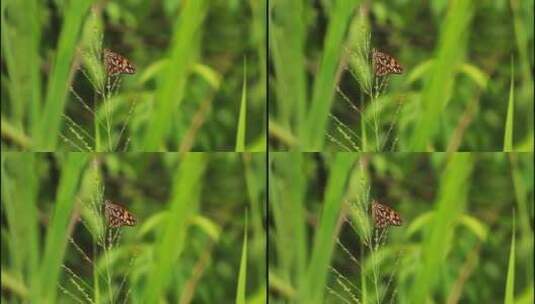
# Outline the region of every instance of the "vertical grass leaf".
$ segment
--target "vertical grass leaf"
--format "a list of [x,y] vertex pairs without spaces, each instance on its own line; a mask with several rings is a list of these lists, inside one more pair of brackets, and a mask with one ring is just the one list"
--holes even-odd
[[56,201],[51,219],[46,233],[46,237],[44,255],[41,263],[40,274],[38,282],[34,282],[33,303],[55,303],[57,287],[63,258],[67,242],[67,232],[72,210],[76,201],[75,196],[78,190],[79,183],[81,174],[85,166],[88,154],[80,153],[70,153],[66,155],[62,170],[56,197]]
[[305,68],[305,51],[304,49],[306,37],[305,20],[305,5],[306,1],[298,0],[296,1],[269,1],[270,8],[269,21],[269,25],[270,29],[269,33],[271,56],[277,80],[274,88],[277,95],[278,102],[276,106],[278,119],[284,130],[291,130],[299,136],[306,126],[305,126],[307,90]]
[[246,123],[247,103],[246,99],[247,91],[247,82],[246,78],[247,74],[247,69],[246,60],[244,60],[244,71],[242,91],[241,101],[240,106],[239,117],[236,136],[236,141],[235,152],[245,152],[245,145],[246,137],[245,139],[246,129]]
[[39,45],[41,38],[41,27],[39,22],[41,19],[41,2],[34,0],[28,0],[26,1],[3,1],[2,6],[1,24],[2,26],[2,58],[5,63],[9,78],[9,88],[5,91],[9,92],[12,122],[18,131],[26,134],[24,122],[29,121],[29,131],[31,132],[37,123],[40,112],[41,94],[41,86],[39,70],[41,65],[39,55]]
[[512,238],[510,249],[510,253],[509,257],[507,275],[505,292],[505,296],[504,303],[507,304],[511,304],[515,303],[514,299],[515,273],[515,256],[516,252],[515,245],[515,231],[516,227],[515,222],[515,216],[513,212]]
[[503,152],[509,152],[513,151],[513,134],[514,112],[514,62],[512,59],[511,66],[511,77],[509,95],[507,115],[506,119],[505,128],[504,141]]
[[463,45],[469,33],[467,29],[472,16],[473,4],[471,0],[457,0],[452,1],[442,27],[432,70],[427,81],[424,86],[421,98],[421,111],[409,143],[409,147],[410,151],[425,151],[432,142],[434,136],[438,130],[440,118],[452,94],[454,86],[455,74],[457,67],[461,62],[463,53],[465,49]]
[[12,267],[11,271],[17,273],[20,278],[30,278],[37,275],[38,271],[39,239],[37,200],[39,190],[37,177],[35,174],[36,164],[38,163],[36,155],[32,153],[20,153],[4,152],[2,155],[2,167],[1,171],[2,183],[1,191],[2,197],[2,205],[6,216],[10,242],[9,251],[12,258]]
[[35,125],[39,128],[32,133],[36,135],[35,142],[35,150],[40,151],[51,151],[55,150],[60,130],[60,125],[62,116],[67,98],[67,89],[69,85],[72,72],[72,59],[74,55],[81,27],[84,21],[84,17],[90,6],[92,1],[88,0],[82,0],[67,3],[62,30],[60,34],[57,51],[48,80],[46,98],[43,111],[38,124]]
[[322,303],[327,279],[327,276],[336,238],[335,233],[340,211],[342,204],[347,182],[357,155],[353,153],[337,153],[329,171],[329,178],[327,183],[323,205],[323,209],[315,235],[311,258],[304,281],[299,287],[299,296],[298,301],[301,303]]
[[244,231],[244,234],[242,252],[240,263],[240,266],[238,280],[236,296],[236,304],[246,304],[246,295],[247,269],[247,239],[248,217],[246,212]]
[[323,147],[328,118],[335,90],[336,83],[336,73],[339,66],[339,59],[343,46],[344,38],[351,20],[355,8],[360,1],[348,0],[340,0],[333,3],[333,9],[330,18],[325,39],[323,44],[324,48],[320,65],[314,82],[313,89],[312,100],[306,122],[304,150],[309,151],[320,151]]
[[417,269],[414,281],[409,292],[409,303],[425,303],[432,293],[438,278],[436,274],[440,272],[441,266],[446,258],[454,232],[454,224],[458,222],[462,214],[467,197],[470,183],[470,178],[473,165],[472,155],[469,153],[455,153],[451,157],[440,180],[440,187],[433,220],[428,229],[428,234],[426,235],[422,245],[422,260]]
[[202,153],[187,153],[181,161],[173,179],[172,197],[170,203],[170,209],[167,217],[158,239],[154,247],[154,264],[149,273],[141,302],[146,303],[158,303],[160,298],[165,292],[172,276],[172,272],[176,269],[178,259],[185,247],[188,229],[191,222],[198,210],[198,205],[204,171],[206,166],[206,156]]
[[154,102],[154,111],[152,115],[144,137],[144,147],[145,151],[157,151],[161,150],[171,125],[172,117],[176,113],[183,99],[188,78],[191,68],[195,62],[195,58],[198,51],[198,47],[192,47],[192,42],[199,41],[199,37],[204,19],[207,9],[207,1],[203,0],[196,1],[184,1],[181,11],[174,26],[174,34],[169,54],[170,58],[169,63],[163,71],[158,83],[159,85],[156,92]]

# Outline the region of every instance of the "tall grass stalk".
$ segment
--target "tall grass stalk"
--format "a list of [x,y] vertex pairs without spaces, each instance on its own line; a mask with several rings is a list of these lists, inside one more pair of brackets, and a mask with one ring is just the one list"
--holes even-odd
[[[357,270],[358,278],[349,278],[331,266],[331,271],[335,278],[334,286],[326,288],[330,291],[335,291],[336,286],[342,288],[345,293],[335,293],[336,297],[351,303],[384,303],[394,277],[395,271],[387,275],[384,270],[385,259],[389,256],[391,251],[384,250],[390,226],[384,229],[375,228],[371,216],[370,208],[373,201],[370,197],[370,187],[363,163],[361,161],[361,168],[355,170],[350,180],[350,184],[343,216],[345,222],[360,242],[360,251],[356,256],[343,244],[341,239],[337,239],[337,245]],[[392,296],[395,294],[395,287]]]
[[510,251],[509,255],[507,275],[505,291],[505,295],[504,304],[511,304],[515,303],[514,293],[515,285],[515,259],[516,251],[515,242],[516,238],[515,233],[516,228],[515,221],[515,216],[513,212],[513,214],[512,237],[510,247]]
[[[39,259],[41,238],[39,233],[37,199],[40,187],[35,171],[36,166],[39,162],[40,157],[36,154],[30,153],[19,153],[3,152],[1,156],[1,181],[2,209],[5,214],[6,224],[9,228],[7,233],[2,232],[2,240],[9,244],[6,249],[11,261],[11,265],[8,270],[2,267],[2,273],[7,272],[7,278],[11,277],[12,286],[18,286],[14,289],[20,291],[20,295],[25,301],[29,300],[33,282],[38,283],[40,263]],[[4,282],[4,275],[1,280]]]
[[248,254],[247,245],[247,239],[248,217],[246,212],[244,231],[243,243],[242,248],[242,253],[240,263],[239,273],[238,277],[236,295],[236,299],[235,304],[246,304],[246,293],[247,271],[247,252]]
[[61,176],[57,192],[55,207],[46,234],[43,258],[42,258],[38,276],[34,278],[32,293],[32,302],[39,303],[54,303],[57,295],[56,292],[64,254],[67,243],[68,227],[75,201],[75,196],[77,192],[80,178],[87,161],[87,155],[78,153],[68,153],[66,156],[61,172]]
[[473,156],[469,153],[454,153],[448,161],[440,181],[440,187],[438,197],[436,204],[436,210],[433,216],[433,222],[429,224],[428,233],[425,237],[422,246],[422,253],[421,264],[417,267],[414,281],[409,291],[409,301],[412,303],[424,303],[434,290],[437,279],[436,273],[443,267],[443,263],[448,253],[449,245],[454,236],[455,231],[451,228],[462,214],[466,203],[470,182],[471,174],[473,166]]
[[[305,41],[307,35],[305,25],[305,17],[307,7],[304,1],[292,1],[277,0],[273,1],[269,1],[269,37],[270,53],[273,63],[276,76],[276,80],[272,81],[275,85],[275,91],[277,95],[277,109],[278,120],[282,128],[290,131],[290,136],[299,138],[303,135],[305,127],[304,125],[307,111],[307,91],[305,67]],[[296,143],[289,147],[296,150],[301,143]]]
[[307,115],[305,124],[303,150],[310,151],[317,151],[322,150],[325,138],[328,118],[336,86],[336,74],[339,67],[339,60],[344,40],[348,26],[355,9],[361,1],[341,0],[333,3],[324,44],[324,48],[318,72],[315,78],[312,91],[312,98],[309,111]]
[[141,301],[145,303],[156,303],[165,292],[170,282],[172,270],[176,267],[176,263],[185,247],[188,233],[188,228],[192,218],[198,211],[198,205],[200,197],[201,186],[207,161],[205,155],[201,153],[187,153],[181,161],[178,169],[173,179],[172,194],[170,204],[170,208],[166,218],[165,223],[154,246],[154,257],[153,264],[147,276],[147,282],[142,291]]
[[515,110],[514,101],[514,62],[512,59],[511,66],[511,77],[509,95],[507,114],[505,125],[504,143],[503,148],[503,152],[509,152],[513,151],[513,140],[514,108]]
[[[360,132],[354,129],[330,113],[337,130],[344,138],[338,139],[333,135],[327,134],[328,138],[337,146],[349,151],[383,151],[386,147],[400,109],[400,103],[394,115],[394,118],[385,132],[381,129],[383,117],[382,113],[387,106],[386,100],[382,98],[390,79],[389,75],[381,77],[374,75],[374,64],[371,54],[373,53],[371,45],[372,36],[366,13],[361,9],[351,24],[348,36],[343,60],[345,67],[360,88],[359,106],[337,86],[337,93],[360,121]],[[368,144],[368,138],[372,138],[374,142]]]
[[[41,65],[39,54],[39,45],[42,34],[42,29],[39,23],[42,2],[33,0],[34,1],[3,1],[1,5],[2,49],[2,55],[9,78],[9,86],[7,91],[11,100],[10,105],[12,112],[10,124],[22,136],[31,138],[38,126],[37,124],[41,114],[41,85],[39,69]],[[2,133],[4,130],[4,122],[8,116],[2,118]],[[9,15],[9,22],[5,19]],[[24,150],[29,148],[23,146]]]
[[335,156],[329,171],[329,179],[326,187],[324,201],[324,207],[320,217],[319,224],[314,237],[314,241],[310,261],[307,267],[306,275],[300,283],[298,295],[298,302],[309,303],[322,303],[324,294],[329,267],[333,251],[336,232],[336,228],[346,187],[346,183],[356,158],[356,155],[351,153],[340,153]]
[[441,115],[448,103],[453,91],[455,84],[455,71],[459,64],[462,63],[466,42],[469,32],[468,28],[474,10],[474,6],[471,0],[452,1],[442,26],[436,50],[435,59],[427,81],[424,86],[420,101],[421,108],[409,142],[409,151],[427,151],[433,143],[434,137],[437,132]]
[[247,68],[246,61],[244,58],[244,72],[242,89],[242,93],[240,105],[238,124],[237,128],[236,137],[236,141],[235,152],[244,152],[246,147],[246,130],[247,98],[246,100],[247,94],[247,83],[246,79],[247,73]]
[[276,153],[270,153],[269,180],[270,178],[270,211],[272,209],[275,228],[273,240],[276,245],[274,246],[279,260],[281,278],[287,282],[299,282],[303,281],[306,274],[306,268],[309,260],[308,245],[308,236],[306,226],[306,221],[305,194],[307,190],[304,174],[304,157],[302,153],[295,152],[285,153]]
[[49,78],[43,111],[39,121],[32,133],[35,135],[35,150],[40,151],[51,151],[55,150],[59,136],[61,120],[63,113],[66,101],[68,87],[73,73],[72,68],[72,59],[74,58],[75,50],[83,20],[90,6],[92,1],[86,0],[69,2],[66,7],[63,26],[60,34],[56,56],[53,65]]
[[198,46],[201,28],[207,11],[207,0],[199,0],[197,1],[185,1],[173,29],[173,36],[172,43],[169,50],[169,63],[163,71],[158,82],[159,85],[156,91],[155,98],[155,107],[150,119],[151,121],[144,135],[144,151],[160,151],[164,145],[172,118],[172,116],[177,110],[182,102],[189,74],[198,54]]

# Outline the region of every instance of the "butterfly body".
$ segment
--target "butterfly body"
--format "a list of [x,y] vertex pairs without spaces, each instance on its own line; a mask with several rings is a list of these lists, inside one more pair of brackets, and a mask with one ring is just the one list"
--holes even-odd
[[136,70],[132,63],[124,57],[108,49],[104,49],[103,56],[104,54],[104,64],[106,69],[106,73],[110,76],[114,76],[120,74],[134,74]]
[[400,216],[396,211],[389,207],[385,205],[379,203],[373,200],[372,205],[372,216],[374,220],[375,227],[381,229],[387,228],[389,226],[402,226],[402,220]]
[[375,49],[372,49],[372,56],[375,74],[377,76],[386,76],[390,74],[402,74],[403,70],[402,66],[391,56]]
[[134,216],[127,210],[123,207],[119,205],[112,203],[107,199],[104,204],[104,211],[107,221],[108,227],[113,228],[117,228],[123,226],[133,226],[136,224],[136,220]]

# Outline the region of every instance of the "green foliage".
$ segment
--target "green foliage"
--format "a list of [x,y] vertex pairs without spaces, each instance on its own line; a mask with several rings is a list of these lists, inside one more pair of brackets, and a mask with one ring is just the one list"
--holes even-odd
[[36,128],[33,133],[35,136],[35,150],[40,151],[55,151],[59,135],[61,119],[67,99],[67,90],[73,72],[71,66],[80,30],[85,15],[90,7],[91,1],[85,0],[68,5],[65,15],[65,19],[59,39],[56,57],[48,79],[47,92],[43,110]]
[[450,242],[454,236],[453,232],[450,228],[457,221],[465,207],[469,190],[470,180],[473,163],[472,156],[467,153],[460,153],[452,155],[441,178],[439,191],[432,223],[426,226],[427,231],[422,246],[422,264],[415,276],[415,279],[409,294],[409,301],[415,303],[423,303],[431,295],[438,278],[436,275],[444,263]]
[[[504,290],[508,280],[508,257],[511,249],[503,244],[511,243],[511,228],[516,227],[515,266],[514,279],[514,301],[529,303],[533,293],[533,266],[532,228],[514,225],[511,206],[517,206],[524,222],[532,215],[534,170],[531,153],[480,153],[438,153],[430,154],[408,153],[372,154],[324,153],[318,154],[270,153],[270,189],[269,204],[270,228],[269,268],[270,303],[350,303],[358,301],[362,303],[472,303],[491,302],[505,298]],[[391,227],[385,231],[370,228],[370,202],[376,199],[399,212],[404,223],[399,227]],[[335,170],[344,157],[355,158],[359,161],[348,161]],[[333,189],[338,189],[333,203],[330,199]]]
[[236,141],[235,152],[245,152],[245,144],[246,124],[247,102],[246,100],[247,96],[246,76],[247,74],[246,65],[246,61],[244,61],[244,80],[242,89],[242,93],[240,105],[239,117],[237,129],[236,134]]
[[307,131],[304,135],[304,150],[309,151],[321,151],[323,146],[324,136],[318,136],[318,134],[323,134],[326,129],[328,115],[333,99],[336,76],[338,65],[338,59],[341,53],[343,39],[351,16],[358,3],[357,1],[345,0],[334,1],[334,6],[330,15],[330,21],[325,40],[323,53],[318,72],[318,76],[315,80],[312,91],[312,97],[309,111],[305,125]]
[[[514,133],[513,148],[517,151],[533,151],[533,93],[532,60],[534,35],[532,30],[534,1],[498,1],[492,2],[464,1],[438,1],[415,6],[412,2],[400,0],[365,3],[353,1],[357,6],[340,8],[348,2],[340,1],[322,1],[317,5],[304,1],[271,1],[269,48],[271,52],[272,76],[269,115],[270,149],[313,151],[331,150],[346,151],[503,151],[504,137],[507,125],[509,84],[514,78],[514,122],[507,130]],[[373,47],[392,55],[404,68],[403,74],[380,77],[373,76],[371,52]],[[513,71],[509,60],[512,55],[516,58]]]
[[513,216],[513,230],[510,248],[509,258],[508,263],[507,276],[505,292],[505,296],[504,303],[507,304],[511,304],[515,303],[514,299],[515,273],[515,256],[516,252],[515,245],[515,221]]
[[[2,80],[2,150],[49,151],[63,150],[80,151],[234,151],[236,143],[236,127],[239,122],[244,77],[247,83],[247,119],[243,124],[246,131],[242,137],[248,151],[265,151],[265,123],[266,95],[266,71],[265,12],[268,1],[170,1],[129,3],[118,1],[107,1],[104,5],[86,1],[77,1],[63,5],[45,6],[34,0],[15,1],[9,0],[2,3],[2,61],[7,63]],[[134,64],[137,73],[103,80],[102,51],[105,47],[122,55]],[[247,75],[243,75],[241,60],[248,57]],[[59,23],[51,22],[59,18]]]
[[[162,301],[186,303],[195,302],[233,302],[236,298],[236,291],[242,294],[243,301],[265,299],[265,232],[262,227],[265,171],[259,170],[265,162],[265,154],[203,153],[119,153],[101,154],[78,153],[37,154],[28,153],[2,153],[2,212],[6,214],[7,221],[2,223],[2,252],[3,298],[10,302],[54,303],[61,302],[127,303],[136,300],[148,303]],[[136,226],[102,230],[105,221],[101,206],[106,198],[127,208],[137,219]],[[247,276],[239,274],[241,268],[247,262]],[[44,235],[44,247],[40,248],[39,235]],[[250,226],[246,224],[245,212],[248,208]],[[237,289],[238,279],[244,288]]]
[[240,262],[240,266],[237,286],[236,295],[236,299],[235,304],[246,304],[246,293],[247,271],[247,235],[248,221],[246,216],[245,224],[244,229],[244,235],[242,249],[242,253]]
[[428,78],[424,85],[423,91],[421,96],[419,113],[415,127],[409,143],[408,150],[413,151],[425,151],[427,146],[438,131],[437,121],[448,104],[452,95],[452,91],[455,84],[455,69],[461,62],[467,39],[467,32],[474,9],[472,1],[454,1],[449,8],[442,25],[438,42],[437,47],[434,54],[435,58]]
[[512,68],[510,88],[508,101],[507,118],[506,116],[505,129],[504,141],[503,152],[509,152],[513,151],[513,136],[514,114],[514,65],[512,65],[511,70]]

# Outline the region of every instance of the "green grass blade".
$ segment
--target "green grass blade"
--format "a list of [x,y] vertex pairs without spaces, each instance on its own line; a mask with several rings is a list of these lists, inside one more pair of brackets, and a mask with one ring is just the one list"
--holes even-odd
[[453,226],[461,216],[466,202],[470,183],[470,178],[473,165],[472,155],[469,153],[455,153],[451,157],[441,178],[438,198],[432,224],[430,224],[429,231],[424,240],[422,246],[422,261],[417,269],[414,281],[409,292],[409,303],[425,303],[428,298],[432,293],[438,278],[436,274],[440,272],[453,236],[454,231]]
[[308,240],[306,222],[306,216],[305,195],[307,191],[306,180],[304,174],[304,158],[302,153],[298,152],[290,152],[286,153],[274,153],[274,165],[277,175],[270,179],[274,182],[270,187],[273,197],[269,199],[272,205],[276,230],[276,237],[274,238],[278,252],[278,258],[282,266],[280,271],[288,271],[284,274],[284,278],[294,283],[303,281],[306,274],[306,266],[309,258],[308,253]]
[[172,276],[173,269],[177,268],[177,261],[185,247],[188,229],[192,219],[198,211],[199,198],[206,162],[204,153],[187,153],[180,163],[173,180],[173,187],[171,200],[168,214],[158,239],[154,247],[154,264],[149,272],[143,295],[141,299],[141,303],[158,303],[161,296],[165,293]]
[[67,97],[67,89],[70,84],[70,79],[72,75],[71,65],[83,21],[92,1],[88,0],[80,0],[82,1],[69,2],[65,14],[65,20],[62,26],[62,30],[60,34],[56,56],[53,65],[49,78],[45,103],[40,121],[36,125],[38,129],[31,133],[36,134],[35,143],[35,149],[39,151],[51,151],[55,150],[60,130],[60,125]]
[[[274,227],[268,236],[268,242],[273,242],[275,251],[279,262],[280,268],[277,273],[269,274],[270,278],[269,282],[270,286],[277,285],[285,287],[289,285],[292,276],[293,254],[292,250],[288,250],[291,239],[291,225],[292,221],[288,221],[288,212],[285,212],[284,207],[290,205],[285,203],[283,194],[284,184],[281,177],[279,180],[277,169],[279,161],[282,161],[284,158],[282,153],[273,152],[269,154],[268,178],[270,182],[269,185],[269,197],[270,211],[273,215]],[[302,220],[301,218],[296,218],[295,221]],[[284,167],[284,163],[279,166]]]
[[344,38],[356,7],[360,1],[348,0],[340,0],[334,2],[324,43],[324,48],[319,69],[314,82],[313,89],[312,100],[306,122],[306,132],[305,137],[304,150],[309,151],[318,151],[322,149],[324,143],[328,117],[333,99],[336,83],[336,73],[339,66],[339,61],[343,48]]
[[[9,86],[7,91],[9,92],[11,113],[10,118],[12,122],[20,132],[29,133],[24,124],[27,119],[29,122],[29,131],[33,130],[34,125],[37,121],[40,112],[41,92],[41,86],[39,70],[41,65],[39,54],[39,45],[41,38],[41,29],[40,25],[41,15],[39,14],[42,10],[40,1],[30,0],[25,1],[6,1],[2,2],[2,13],[1,17],[2,33],[2,57],[5,62],[9,77]],[[6,16],[9,16],[9,21],[6,20]]]
[[515,216],[513,213],[513,219],[512,236],[508,266],[506,283],[504,304],[511,304],[515,303],[514,299],[515,273],[515,256],[516,252],[515,245],[515,231],[516,227],[515,222]]
[[298,301],[301,303],[322,303],[327,279],[327,276],[336,238],[336,228],[339,217],[339,213],[341,208],[348,178],[356,158],[356,154],[352,153],[337,153],[329,172],[329,179],[326,186],[323,210],[314,239],[312,254],[306,277],[300,287]]
[[266,182],[266,153],[242,153],[241,158],[243,159],[245,178],[251,217],[251,228],[253,237],[251,238],[249,246],[249,251],[253,253],[255,260],[250,262],[263,264],[261,268],[257,273],[257,277],[260,282],[265,282],[266,267],[264,263],[266,259],[266,240],[267,234],[264,226],[266,195],[263,190]]
[[244,234],[242,252],[240,264],[239,274],[237,287],[236,300],[236,304],[246,304],[246,293],[247,271],[247,231],[248,225],[247,212],[246,214],[244,230]]
[[183,99],[188,78],[198,52],[198,47],[192,46],[193,42],[196,46],[199,42],[199,35],[207,9],[207,2],[204,0],[197,1],[185,1],[176,22],[174,26],[174,36],[169,55],[169,63],[162,73],[158,83],[160,84],[155,95],[155,104],[150,123],[144,136],[144,151],[160,151],[164,146],[165,140],[171,125],[172,118],[180,106]]
[[247,80],[246,82],[247,68],[246,61],[244,61],[244,70],[243,83],[241,101],[239,116],[237,131],[236,138],[236,143],[235,152],[245,152],[245,143],[246,139],[245,137],[246,131],[246,122],[247,104],[246,100],[247,92]]
[[1,172],[2,182],[1,192],[2,198],[2,208],[5,212],[6,216],[10,242],[8,246],[13,265],[11,271],[17,273],[19,278],[25,277],[25,275],[32,276],[36,276],[38,272],[39,238],[37,199],[39,191],[38,181],[35,172],[37,162],[35,153],[16,153],[6,152],[2,154],[2,168]]
[[421,110],[415,127],[409,143],[409,151],[426,151],[429,145],[433,143],[433,138],[438,131],[440,118],[452,94],[455,82],[455,75],[457,67],[461,62],[463,53],[465,48],[462,46],[465,42],[469,32],[468,27],[471,19],[473,8],[472,1],[468,0],[466,1],[452,1],[441,30],[436,56],[432,69],[429,73],[429,77],[424,86],[421,96]]
[[514,112],[514,61],[511,64],[511,78],[509,95],[507,115],[506,119],[504,139],[504,149],[503,147],[504,152],[509,152],[513,151],[513,134]]
[[[304,48],[306,37],[306,31],[304,22],[305,18],[305,5],[306,1],[300,0],[295,1],[269,1],[270,9],[271,13],[269,14],[270,38],[269,36],[271,56],[276,76],[276,81],[270,82],[275,84],[274,89],[277,95],[277,121],[282,127],[282,129],[287,130],[291,133],[297,134],[299,138],[304,127],[307,107],[306,103],[307,99],[307,90],[305,68],[305,52]],[[295,143],[290,143],[290,147],[296,147]],[[273,15],[278,17],[272,20]],[[296,131],[293,126],[297,126]]]
[[57,287],[62,263],[67,243],[67,231],[69,223],[71,219],[71,212],[74,207],[76,201],[75,196],[78,190],[79,181],[87,160],[87,154],[81,153],[70,153],[66,155],[62,170],[57,192],[56,201],[52,217],[48,226],[46,236],[45,247],[38,282],[34,282],[35,289],[32,295],[34,303],[55,303]]

